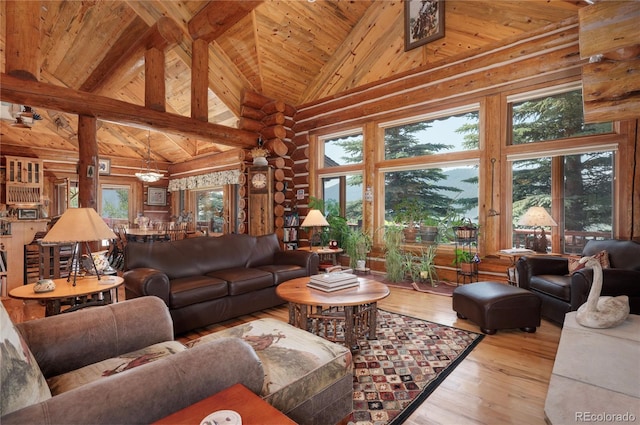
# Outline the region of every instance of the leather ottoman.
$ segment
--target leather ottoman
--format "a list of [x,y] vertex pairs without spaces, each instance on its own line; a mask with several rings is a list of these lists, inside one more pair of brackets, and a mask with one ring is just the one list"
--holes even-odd
[[453,298],[452,302],[453,308],[459,318],[468,319],[479,325],[482,332],[490,335],[495,333],[497,329],[519,328],[526,332],[533,333],[540,324],[541,299],[531,292],[521,288],[495,282],[478,282],[457,287],[453,292]]

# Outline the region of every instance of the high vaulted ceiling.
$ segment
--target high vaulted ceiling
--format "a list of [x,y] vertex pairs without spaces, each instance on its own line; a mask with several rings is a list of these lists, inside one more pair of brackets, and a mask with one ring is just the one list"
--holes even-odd
[[[42,1],[40,38],[41,82],[96,94],[143,106],[145,101],[144,58],[118,64],[118,60],[132,43],[163,17],[171,18],[183,34],[180,41],[166,53],[166,111],[190,117],[191,51],[193,37],[213,37],[209,45],[209,122],[235,127],[240,114],[242,92],[250,90],[295,107],[420,67],[428,67],[451,58],[472,54],[474,50],[575,16],[584,1],[538,0],[497,1],[493,0],[445,0],[445,37],[409,51],[404,51],[404,2],[394,0],[365,0],[343,1],[328,0],[204,1]],[[4,153],[21,153],[26,156],[78,158],[77,116],[30,104],[43,117],[29,130],[2,120],[0,147]],[[212,140],[151,131],[150,138],[154,159],[173,163],[184,162],[199,156],[231,149]],[[99,121],[98,142],[100,157],[145,158],[148,132],[143,129]],[[6,72],[6,35],[3,30],[0,41],[0,71]],[[6,1],[0,1],[1,27],[6,28]],[[209,16],[210,28],[201,25],[203,16]]]

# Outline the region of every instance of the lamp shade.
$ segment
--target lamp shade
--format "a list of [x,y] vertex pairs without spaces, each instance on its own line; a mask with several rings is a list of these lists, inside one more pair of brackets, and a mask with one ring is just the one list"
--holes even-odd
[[536,226],[546,227],[553,226],[557,226],[557,224],[548,212],[542,207],[537,206],[535,207],[530,207],[524,215],[520,219],[517,224],[521,226],[535,227]]
[[321,212],[317,209],[313,209],[309,211],[300,227],[314,227],[329,226],[329,224]]
[[116,238],[115,234],[93,208],[71,208],[66,210],[60,218],[49,231],[41,241],[47,243],[90,242]]

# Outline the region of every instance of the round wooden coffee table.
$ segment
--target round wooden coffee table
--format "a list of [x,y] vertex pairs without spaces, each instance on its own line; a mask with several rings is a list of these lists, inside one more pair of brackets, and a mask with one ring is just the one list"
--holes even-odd
[[124,281],[123,277],[113,276],[101,276],[99,281],[96,276],[87,276],[76,281],[76,286],[72,286],[72,282],[68,282],[66,278],[52,279],[56,286],[55,290],[48,292],[38,293],[34,292],[34,284],[25,285],[12,289],[9,294],[13,298],[29,300],[42,300],[45,304],[45,316],[49,316],[61,313],[61,305],[68,305],[71,307],[63,311],[67,312],[90,306],[104,305],[112,302],[111,290],[120,286]]
[[358,278],[358,286],[332,292],[327,292],[307,287],[310,277],[302,277],[283,282],[276,288],[276,292],[279,297],[289,302],[289,323],[297,327],[311,332],[334,342],[340,342],[352,350],[358,350],[357,339],[365,336],[369,339],[376,339],[377,313],[377,301],[383,299],[389,295],[389,289],[385,284],[364,278]]

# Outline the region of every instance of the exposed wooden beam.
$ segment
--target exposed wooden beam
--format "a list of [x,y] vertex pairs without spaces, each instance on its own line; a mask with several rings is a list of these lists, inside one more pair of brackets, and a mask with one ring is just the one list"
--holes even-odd
[[6,12],[6,63],[5,67],[8,74],[30,79],[35,80],[39,80],[40,41],[40,2],[26,2],[10,1],[5,2]]
[[92,116],[104,121],[158,130],[172,133],[192,136],[200,139],[209,140],[215,143],[234,147],[249,148],[254,146],[258,134],[246,131],[200,121],[191,118],[164,112],[157,111],[144,107],[97,95],[76,91],[71,89],[38,82],[24,80],[4,74],[0,74],[1,83],[0,90],[0,99],[4,101],[37,106],[80,115]]
[[162,17],[136,40],[134,44],[127,45],[119,44],[114,46],[112,50],[116,50],[114,54],[110,53],[108,57],[117,59],[109,64],[103,64],[98,68],[102,74],[98,75],[94,72],[89,80],[83,84],[83,88],[88,91],[95,92],[99,92],[104,89],[113,81],[120,81],[140,67],[136,64],[141,61],[144,56],[146,51],[152,49],[163,51],[181,42],[183,35],[182,31],[172,18]]
[[193,17],[188,24],[189,32],[193,40],[202,39],[210,43],[238,22],[264,1],[262,0],[245,0],[243,1],[215,0],[210,2]]

